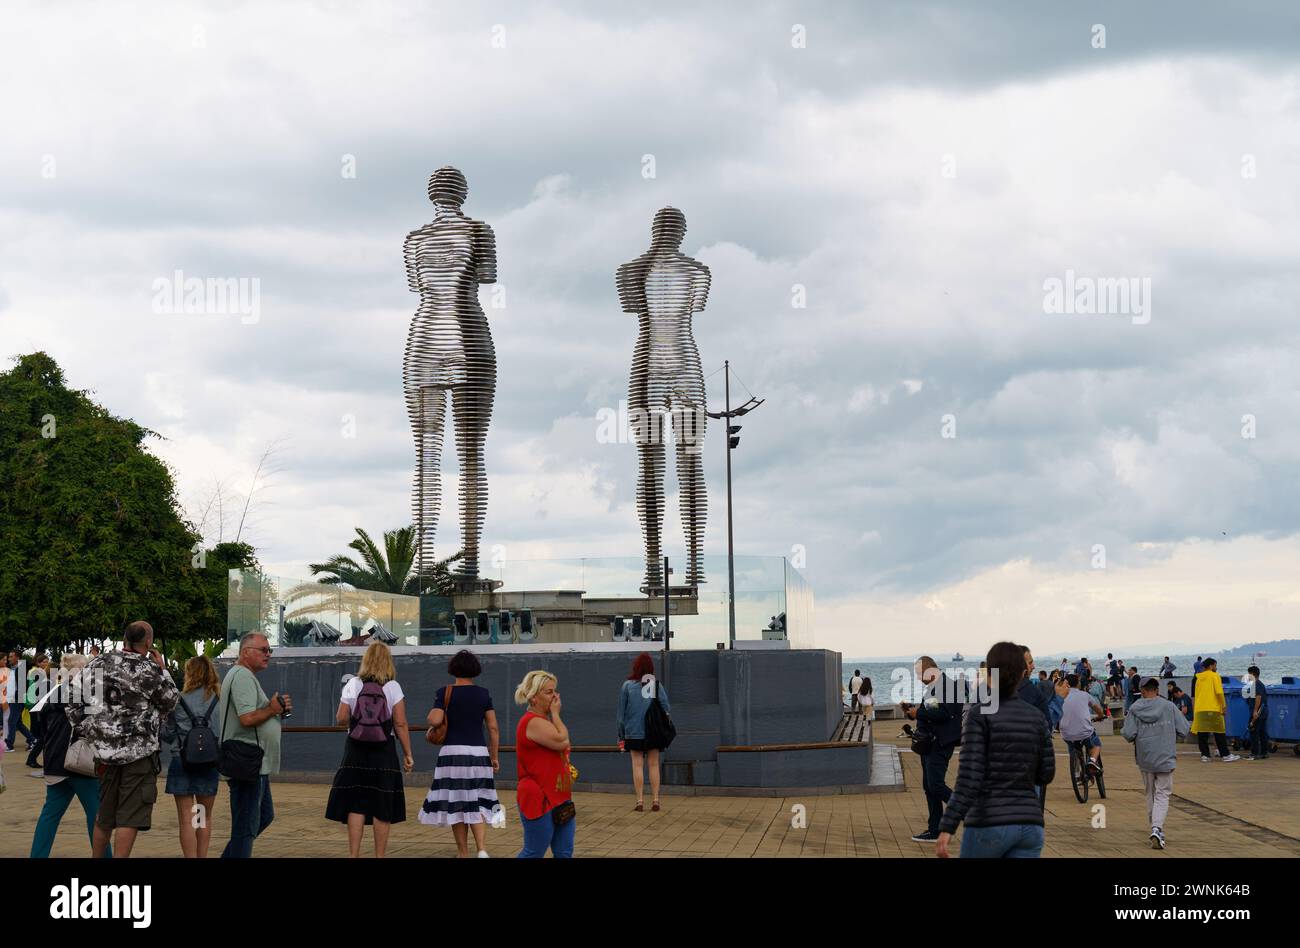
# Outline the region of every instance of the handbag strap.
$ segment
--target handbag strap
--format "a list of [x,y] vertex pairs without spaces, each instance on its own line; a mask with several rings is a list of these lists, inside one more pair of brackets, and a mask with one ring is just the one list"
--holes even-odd
[[[227,708],[225,716],[223,720],[223,741],[225,740],[226,726],[229,722],[230,711],[233,705],[233,689],[228,689],[227,696]],[[260,750],[260,725],[255,725],[253,728],[257,745]]]

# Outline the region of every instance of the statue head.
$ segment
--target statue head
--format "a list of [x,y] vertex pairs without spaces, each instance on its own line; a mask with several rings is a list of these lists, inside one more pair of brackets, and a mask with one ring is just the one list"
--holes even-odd
[[428,185],[428,194],[430,201],[436,204],[450,204],[458,207],[462,205],[467,195],[467,185],[464,175],[457,169],[450,166],[445,166],[436,170],[430,177]]
[[652,248],[657,249],[675,250],[680,246],[686,231],[686,224],[684,214],[678,209],[671,207],[665,207],[656,212],[652,225]]

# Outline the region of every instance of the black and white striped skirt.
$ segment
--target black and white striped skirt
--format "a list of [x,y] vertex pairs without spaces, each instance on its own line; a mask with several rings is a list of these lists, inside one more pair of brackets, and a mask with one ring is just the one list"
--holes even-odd
[[504,825],[504,809],[498,801],[490,758],[486,746],[443,745],[439,753],[431,786],[418,817],[420,822],[431,825],[487,823],[497,826]]

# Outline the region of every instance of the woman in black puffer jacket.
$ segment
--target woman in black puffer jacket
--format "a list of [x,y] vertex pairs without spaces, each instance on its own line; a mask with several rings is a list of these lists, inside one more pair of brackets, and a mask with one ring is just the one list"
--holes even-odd
[[1002,641],[988,650],[987,669],[996,671],[997,705],[972,706],[964,724],[956,785],[940,822],[937,855],[948,858],[948,844],[959,823],[965,821],[960,853],[961,857],[1038,858],[1044,841],[1042,808],[1035,788],[1052,782],[1056,768],[1048,725],[1041,712],[1016,695],[1027,670],[1022,646]]

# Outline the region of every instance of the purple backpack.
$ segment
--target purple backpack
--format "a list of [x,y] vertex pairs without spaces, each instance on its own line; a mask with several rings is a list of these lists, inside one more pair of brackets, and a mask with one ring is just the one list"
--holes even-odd
[[375,682],[365,682],[357,698],[348,735],[356,741],[386,743],[392,732],[391,712],[381,684]]

